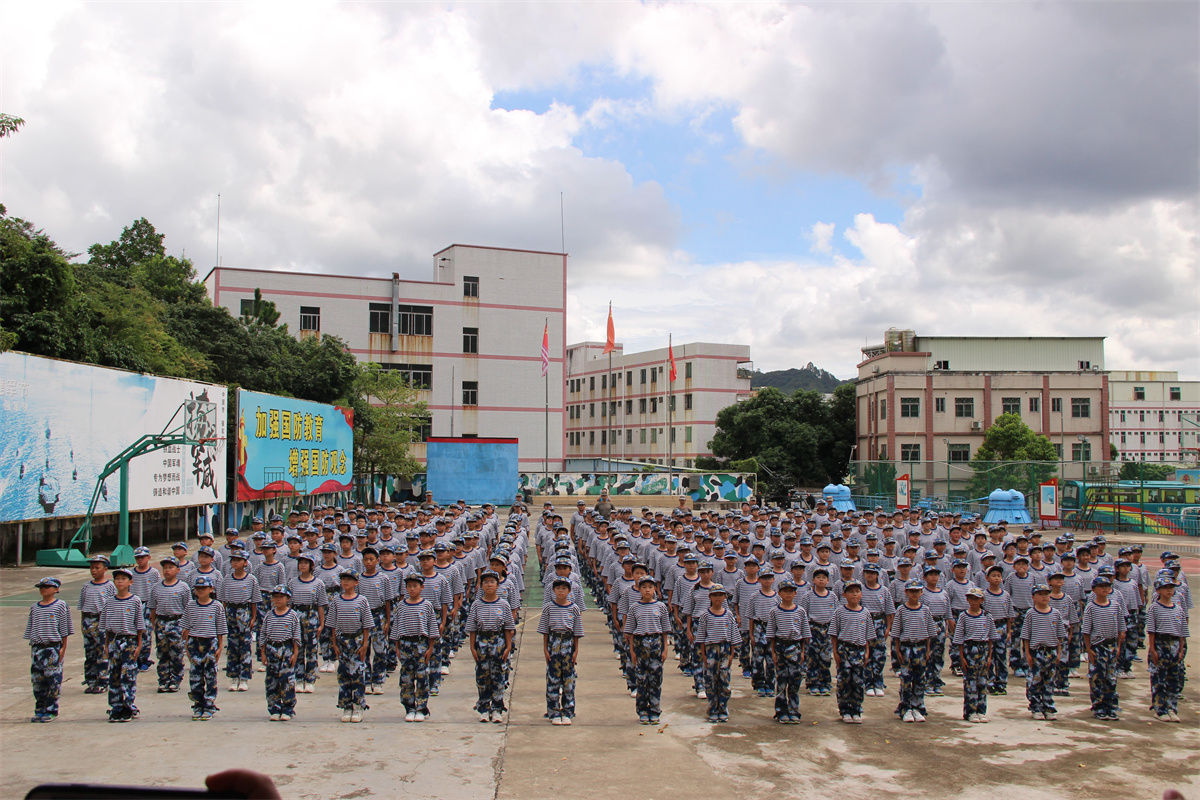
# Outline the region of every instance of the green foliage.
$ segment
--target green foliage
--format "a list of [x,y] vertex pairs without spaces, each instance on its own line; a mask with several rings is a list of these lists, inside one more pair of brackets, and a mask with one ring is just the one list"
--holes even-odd
[[1024,423],[1019,414],[1001,414],[984,434],[984,441],[976,451],[971,463],[975,473],[968,483],[967,490],[972,497],[981,497],[998,488],[1017,489],[1028,495],[1035,490],[1038,484],[1052,478],[1057,472],[1058,457],[1053,444],[1048,437],[1036,433]]
[[398,475],[410,480],[422,467],[411,454],[411,444],[420,440],[420,431],[429,414],[426,402],[417,400],[417,390],[398,372],[385,370],[373,363],[362,367],[355,382],[350,403],[355,412],[355,463],[357,471],[372,478],[377,474]]
[[779,389],[786,394],[790,394],[800,389],[825,393],[831,393],[839,386],[845,383],[832,374],[815,366],[811,361],[803,368],[771,371],[767,372],[755,371],[751,377],[751,386],[756,389],[771,387]]
[[885,494],[890,495],[895,493],[898,474],[894,464],[889,461],[867,462],[863,470],[862,482],[867,487],[866,494],[878,495]]
[[1149,463],[1143,462],[1126,462],[1122,464],[1118,476],[1119,480],[1138,481],[1159,481],[1172,480],[1176,469],[1173,465]]
[[[819,393],[801,390],[789,395],[773,388],[762,389],[756,397],[721,410],[717,416],[717,433],[708,446],[720,460],[756,459],[763,493],[771,494],[798,484],[824,484],[845,473],[853,439],[853,389],[852,385],[849,405],[836,393],[832,402],[826,402]],[[848,410],[850,414],[848,422],[840,417]]]
[[25,124],[25,119],[4,113],[0,113],[0,138],[4,138],[10,136],[15,133]]
[[273,327],[277,324],[280,314],[274,302],[263,300],[260,288],[256,288],[250,313],[241,317],[244,323],[262,326]]
[[118,239],[108,244],[93,244],[88,249],[89,260],[88,264],[99,269],[130,269],[157,256],[165,256],[164,235],[157,232],[151,223],[143,217],[123,229]]

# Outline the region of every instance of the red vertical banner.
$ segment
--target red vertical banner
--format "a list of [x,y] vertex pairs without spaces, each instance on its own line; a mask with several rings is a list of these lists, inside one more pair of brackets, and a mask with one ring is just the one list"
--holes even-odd
[[669,365],[669,379],[672,383],[677,379],[677,371],[675,358],[673,354],[673,346],[669,345],[668,351]]
[[541,346],[541,373],[542,377],[547,377],[549,370],[549,349],[548,326],[548,321],[546,325]]
[[907,473],[896,479],[896,502],[895,504],[897,509],[908,509],[910,506],[910,475]]

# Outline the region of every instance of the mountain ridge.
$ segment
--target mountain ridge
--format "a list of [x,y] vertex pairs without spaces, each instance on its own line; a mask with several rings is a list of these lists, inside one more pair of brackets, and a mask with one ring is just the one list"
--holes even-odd
[[816,366],[810,361],[802,368],[794,368],[764,372],[756,370],[751,377],[753,389],[773,387],[789,394],[801,389],[823,393],[832,393],[837,386],[852,381],[839,379],[831,373]]

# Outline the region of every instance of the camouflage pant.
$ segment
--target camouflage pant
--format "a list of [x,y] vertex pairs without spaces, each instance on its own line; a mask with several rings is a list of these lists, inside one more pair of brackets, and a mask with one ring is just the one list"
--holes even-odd
[[1031,648],[1033,668],[1026,662],[1025,667],[1027,671],[1026,694],[1030,712],[1057,712],[1051,691],[1058,659],[1054,648],[1047,647]]
[[295,668],[290,664],[295,644],[290,640],[282,642],[265,642],[262,647],[266,667],[265,682],[266,700],[269,714],[294,714],[296,701],[295,682]]
[[100,627],[100,614],[82,614],[81,621],[84,649],[84,684],[89,687],[96,687],[105,688],[107,681],[108,671],[107,652],[104,633]]
[[928,666],[927,644],[925,640],[918,641],[903,641],[898,644],[903,663],[899,671],[900,684],[899,693],[899,704],[895,713],[902,715],[907,711],[915,711],[925,714],[924,694],[926,686],[926,674]]
[[988,670],[984,669],[993,648],[990,641],[971,640],[961,645],[961,654],[966,666],[963,672],[963,719],[975,714],[986,715],[987,707]]
[[546,688],[547,711],[550,718],[560,717],[573,718],[575,714],[575,695],[576,671],[572,661],[575,645],[573,633],[552,631],[548,636],[549,659],[546,670]]
[[637,658],[635,672],[635,687],[637,691],[636,708],[639,717],[643,716],[658,717],[661,713],[660,701],[663,678],[662,636],[653,634],[633,636],[633,651]]
[[[267,614],[270,612],[273,607],[272,596],[268,593],[261,593],[261,600],[257,605],[257,612],[254,627],[254,635],[255,639],[261,640],[262,634],[262,626]],[[252,659],[256,654],[252,653]]]
[[369,632],[370,645],[367,652],[365,684],[370,685],[381,685],[386,681],[387,653],[389,646],[388,635],[384,627],[386,620],[385,608],[381,606],[371,611],[375,626]]
[[225,675],[234,680],[250,680],[253,673],[253,651],[251,637],[253,630],[251,609],[248,605],[239,607],[226,606],[227,634],[226,662]]
[[340,652],[337,668],[337,674],[339,686],[337,707],[344,710],[354,707],[364,708],[366,670],[367,666],[365,660],[359,657],[358,650],[363,646],[366,633],[362,631],[354,634],[335,633],[337,645]]
[[993,649],[989,679],[989,688],[993,691],[1006,689],[1008,680],[1008,659],[1009,647],[1008,620],[995,620],[997,636],[992,645]]
[[186,646],[189,662],[189,697],[195,712],[216,711],[217,683],[217,662],[216,655],[217,637],[189,637]]
[[1088,669],[1089,690],[1093,714],[1117,713],[1118,708],[1117,677],[1118,668],[1117,649],[1115,640],[1101,643],[1093,642],[1092,647],[1095,658],[1089,660]]
[[144,636],[144,644],[139,654],[138,661],[139,670],[142,671],[148,670],[151,665],[151,650],[148,632],[151,630],[150,621],[150,610],[148,604],[143,604],[143,614],[145,626],[147,632]]
[[1123,645],[1118,654],[1117,670],[1123,672],[1131,670],[1138,645],[1136,633],[1137,615],[1136,611],[1130,611],[1125,616],[1126,633]]
[[[398,669],[399,660],[394,643],[389,639],[388,645],[385,658],[385,673],[389,676]],[[402,598],[397,598],[393,600],[392,610],[395,615],[395,603],[402,602]],[[402,583],[400,589],[404,588]]]
[[743,673],[749,672],[752,674],[753,659],[752,650],[753,650],[748,628],[741,631],[742,637],[742,643],[737,647],[739,663]]
[[672,609],[671,621],[672,627],[671,634],[674,652],[680,656],[678,668],[685,673],[688,671],[688,667],[685,655],[688,644],[684,626],[676,620]]
[[707,714],[710,721],[726,717],[728,713],[727,707],[731,694],[729,661],[732,655],[733,645],[729,642],[707,643],[704,653],[704,678],[708,699]]
[[837,695],[839,715],[861,716],[866,685],[868,655],[865,647],[840,641],[837,646],[839,659]]
[[506,634],[502,631],[480,631],[476,633],[476,648],[480,657],[475,664],[475,676],[478,699],[474,709],[479,713],[500,712],[505,711],[504,694],[506,682],[506,670],[502,655],[504,651]]
[[775,685],[775,719],[792,718],[799,719],[801,715],[799,708],[799,692],[805,675],[804,666],[804,658],[806,646],[805,640],[787,640],[775,639],[774,643],[777,659]]
[[810,623],[812,638],[808,641],[807,668],[806,677],[808,689],[812,689],[827,691],[831,688],[832,678],[831,672],[832,654],[832,645],[828,630],[828,623]]
[[[319,645],[321,660],[328,662],[332,662],[337,660],[333,650],[333,639],[334,633],[332,627],[327,625],[323,630],[319,637]],[[331,600],[337,590],[326,592]]]
[[941,678],[941,673],[945,665],[946,643],[947,639],[946,630],[946,619],[935,619],[934,635],[930,642],[930,655],[926,669],[926,683],[927,689],[939,691],[945,687],[945,681]]
[[182,619],[180,617],[170,618],[156,617],[154,626],[157,654],[157,675],[159,687],[178,686],[182,683],[183,677],[185,650],[183,639]]
[[1082,663],[1081,655],[1083,651],[1083,639],[1081,625],[1077,624],[1070,627],[1070,634],[1066,649],[1067,664],[1068,670],[1077,669]]
[[873,618],[875,637],[871,644],[871,651],[868,664],[867,688],[881,689],[885,688],[883,673],[887,656],[887,624],[886,617]]
[[1024,608],[1014,608],[1014,615],[1012,629],[1014,633],[1010,640],[1008,662],[1010,671],[1015,673],[1029,669],[1023,653],[1023,642],[1020,637],[1024,619],[1030,609]]
[[765,622],[755,620],[752,624],[751,636],[752,642],[752,688],[761,693],[774,693],[776,688],[776,680],[774,662],[771,655],[770,640],[767,636],[767,630]]
[[57,716],[63,672],[62,664],[59,658],[61,643],[31,644],[31,679],[35,705],[35,716]]
[[616,647],[621,666],[621,670],[625,678],[627,689],[632,690],[636,689],[636,679],[632,656],[625,637],[619,633],[624,624],[619,622],[614,629],[614,646]]
[[318,678],[318,636],[317,631],[320,624],[319,610],[314,606],[303,610],[297,609],[301,627],[300,649],[297,659],[296,672],[301,681],[307,683],[315,683]]
[[138,636],[111,634],[107,642],[107,659],[109,667],[108,680],[108,700],[111,715],[136,712],[136,684],[139,670],[134,652],[137,645]]
[[429,644],[428,637],[400,637],[395,642],[397,651],[400,698],[406,712],[419,712],[428,715],[429,681],[430,663],[425,660],[424,656]]
[[1167,638],[1155,636],[1155,649],[1159,661],[1151,676],[1151,708],[1157,714],[1177,711],[1178,703],[1186,678],[1186,666],[1184,660],[1184,640],[1177,638]]

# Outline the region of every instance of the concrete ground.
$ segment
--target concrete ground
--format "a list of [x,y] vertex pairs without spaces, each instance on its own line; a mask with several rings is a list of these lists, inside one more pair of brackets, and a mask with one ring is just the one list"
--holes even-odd
[[[1159,797],[1164,788],[1180,788],[1187,797],[1200,797],[1200,693],[1195,682],[1200,656],[1192,648],[1181,724],[1159,724],[1147,710],[1149,689],[1144,662],[1135,665],[1136,680],[1120,681],[1123,721],[1099,724],[1087,711],[1086,680],[1073,681],[1073,696],[1059,699],[1059,722],[1033,722],[1025,709],[1021,680],[1012,681],[1008,697],[989,698],[989,725],[971,725],[961,721],[961,685],[950,679],[946,698],[929,698],[929,723],[901,725],[894,715],[896,678],[888,676],[888,698],[867,698],[865,725],[849,727],[838,722],[834,698],[801,698],[802,725],[780,726],[771,721],[772,701],[752,695],[747,681],[735,676],[730,724],[713,726],[704,721],[704,702],[692,697],[689,683],[670,660],[664,686],[662,724],[639,726],[599,611],[587,611],[579,668],[578,715],[572,727],[554,727],[544,719],[544,669],[534,607],[527,610],[513,676],[510,719],[503,725],[480,724],[472,711],[474,687],[469,655],[460,656],[431,706],[434,716],[423,725],[405,724],[394,684],[383,697],[367,697],[372,706],[359,726],[339,723],[331,677],[324,675],[315,694],[299,696],[298,717],[290,723],[269,723],[259,674],[246,693],[221,692],[217,720],[192,723],[185,694],[157,695],[152,671],[139,679],[140,719],[119,727],[105,722],[106,698],[81,694],[82,644],[78,635],[70,643],[60,719],[51,725],[29,725],[32,703],[22,631],[34,584],[45,568],[0,569],[0,795],[18,798],[38,782],[68,780],[201,787],[206,774],[239,765],[271,774],[285,798],[601,798],[706,796],[757,798],[803,786],[822,796],[878,798],[904,796],[990,798],[1005,793],[1024,798]],[[86,572],[62,571],[63,598],[73,605]]]

